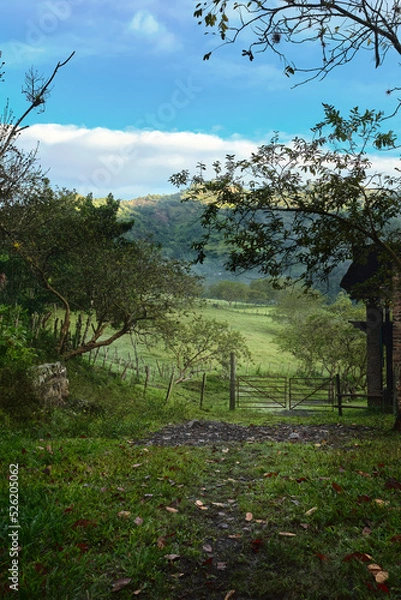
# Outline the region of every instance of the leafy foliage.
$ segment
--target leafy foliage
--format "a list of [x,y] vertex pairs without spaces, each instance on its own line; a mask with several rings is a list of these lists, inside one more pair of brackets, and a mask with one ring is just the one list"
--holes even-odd
[[228,267],[233,270],[257,267],[276,282],[302,268],[299,278],[309,288],[318,279],[325,280],[341,261],[353,258],[356,250],[363,257],[367,255],[369,247],[375,246],[379,255],[381,295],[392,273],[391,265],[401,269],[399,250],[401,229],[397,218],[401,209],[398,191],[401,181],[399,175],[385,175],[373,171],[367,153],[369,148],[385,139],[391,148],[394,144],[394,135],[390,133],[383,136],[380,131],[383,115],[369,111],[362,113],[355,108],[348,118],[342,117],[333,107],[325,105],[325,120],[314,129],[315,137],[311,142],[297,137],[288,147],[275,138],[268,144],[261,147],[247,160],[238,160],[228,155],[225,165],[217,164],[215,177],[207,182],[197,175],[192,178],[186,171],[170,178],[176,185],[193,184],[187,195],[194,200],[207,193],[214,198],[205,207],[202,220],[205,230],[204,238],[195,246],[202,261],[210,231],[218,231],[223,234],[230,253]]
[[[100,346],[108,345],[123,335],[139,328],[141,323],[161,318],[169,311],[185,304],[198,292],[197,284],[183,264],[162,258],[160,250],[148,242],[127,241],[125,234],[132,228],[132,221],[118,220],[119,203],[110,194],[103,204],[95,203],[91,195],[83,198],[72,192],[53,192],[46,182],[27,203],[13,205],[4,218],[6,234],[3,247],[8,256],[17,255],[22,267],[21,274],[24,282],[28,277],[27,272],[31,274],[34,288],[42,289],[44,305],[55,302],[64,310],[64,317],[58,333],[58,352],[67,359],[82,354]],[[72,344],[71,319],[72,311],[80,311],[88,316],[85,334]],[[6,261],[3,267],[8,278],[19,278],[19,272],[8,273]],[[16,285],[16,291],[24,287]]]
[[31,368],[36,363],[37,353],[33,346],[26,314],[18,306],[13,308],[5,305],[0,305],[0,409],[6,412],[13,420],[20,421],[30,419],[39,408],[40,401],[34,385]]
[[294,303],[281,304],[275,311],[278,319],[286,325],[275,340],[281,349],[291,353],[299,361],[307,375],[315,374],[323,367],[332,378],[339,373],[342,380],[350,390],[363,387],[366,382],[366,336],[349,323],[353,320],[363,320],[365,311],[363,307],[353,305],[350,300],[345,294],[341,294],[334,303],[329,305],[324,302],[324,298],[320,296],[313,298],[303,305],[297,297]]
[[187,321],[181,320],[167,321],[162,329],[162,334],[166,347],[173,355],[179,372],[178,381],[191,377],[193,369],[203,366],[208,367],[214,363],[220,364],[227,372],[230,362],[230,354],[234,352],[238,360],[250,358],[250,354],[243,336],[237,331],[231,329],[227,323],[220,322],[197,315]]

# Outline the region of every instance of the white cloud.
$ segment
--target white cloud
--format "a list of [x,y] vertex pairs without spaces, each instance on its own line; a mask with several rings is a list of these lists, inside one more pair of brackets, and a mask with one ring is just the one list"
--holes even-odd
[[152,44],[153,50],[159,53],[162,52],[168,52],[180,49],[182,46],[180,42],[174,34],[168,30],[166,26],[155,18],[153,14],[147,10],[138,10],[132,19],[129,24],[129,30],[138,37],[147,38],[148,42]]
[[136,130],[132,131],[118,131],[99,127],[91,129],[70,125],[47,124],[33,126],[26,130],[20,142],[26,150],[34,148],[39,140],[38,159],[44,170],[50,169],[48,175],[53,185],[73,189],[85,194],[91,192],[98,197],[103,196],[110,192],[119,198],[128,199],[144,194],[153,193],[172,193],[177,190],[167,181],[172,174],[186,168],[194,173],[197,162],[202,161],[209,165],[216,160],[224,160],[226,154],[234,154],[239,157],[246,157],[256,149],[256,143],[240,138],[223,139],[215,135],[187,132],[172,132]]
[[149,11],[139,10],[135,15],[132,20],[130,24],[130,29],[134,31],[139,32],[144,35],[153,35],[159,32],[161,28],[160,24],[157,21]]

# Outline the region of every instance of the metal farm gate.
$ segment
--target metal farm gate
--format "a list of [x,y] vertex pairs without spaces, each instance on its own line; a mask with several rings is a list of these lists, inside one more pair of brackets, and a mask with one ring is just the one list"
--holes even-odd
[[241,408],[286,408],[287,402],[287,377],[269,377],[247,376],[237,376],[236,399],[236,407]]
[[310,406],[334,405],[334,386],[332,378],[289,378],[289,408],[292,409],[302,404]]
[[286,408],[293,409],[302,405],[307,407],[316,406],[334,406],[334,386],[332,378],[315,378],[311,377],[307,378],[291,378],[271,376],[262,377],[254,376],[238,376],[236,379],[236,408]]

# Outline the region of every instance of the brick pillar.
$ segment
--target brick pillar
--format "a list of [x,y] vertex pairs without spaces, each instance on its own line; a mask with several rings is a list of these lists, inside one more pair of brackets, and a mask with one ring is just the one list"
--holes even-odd
[[396,415],[396,422],[394,428],[401,431],[401,280],[400,275],[397,274],[394,278],[393,297],[393,356],[394,378],[395,405]]
[[367,387],[369,396],[368,403],[369,407],[382,406],[383,384],[383,359],[381,334],[382,328],[382,309],[373,303],[368,303],[366,310],[367,362]]

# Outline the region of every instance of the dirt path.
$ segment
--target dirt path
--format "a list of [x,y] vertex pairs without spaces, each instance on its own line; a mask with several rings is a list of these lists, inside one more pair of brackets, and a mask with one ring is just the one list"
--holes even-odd
[[283,424],[275,426],[244,426],[236,424],[212,421],[205,421],[193,420],[182,424],[168,426],[146,438],[133,441],[139,445],[181,446],[183,445],[192,446],[215,445],[221,443],[254,443],[266,441],[278,442],[326,444],[332,447],[339,447],[354,438],[361,438],[370,437],[373,432],[373,428],[362,426],[338,424],[324,425],[293,425]]

